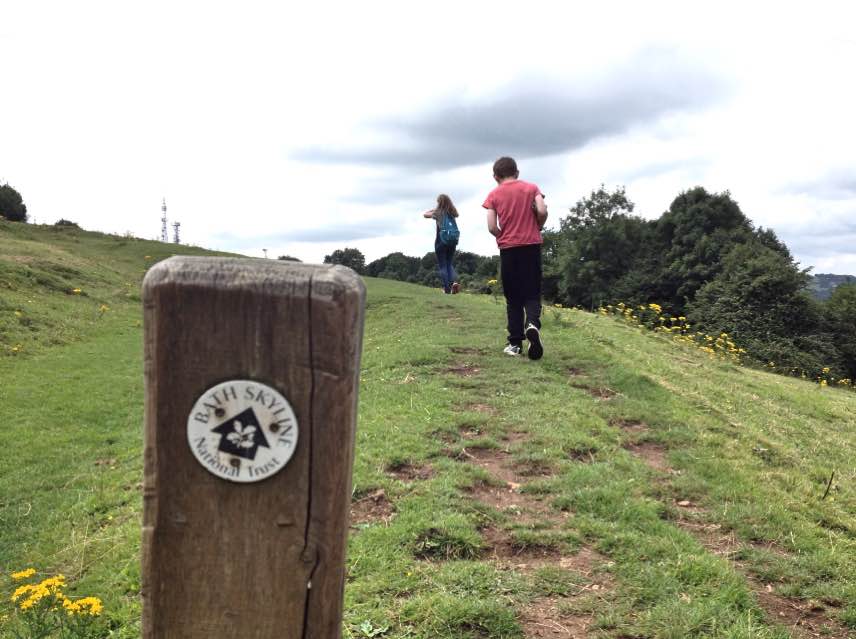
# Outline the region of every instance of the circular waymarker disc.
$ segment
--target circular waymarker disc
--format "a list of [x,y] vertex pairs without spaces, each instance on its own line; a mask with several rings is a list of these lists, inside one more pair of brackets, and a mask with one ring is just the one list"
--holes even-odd
[[244,483],[261,481],[280,471],[288,462],[296,449],[298,438],[298,424],[291,405],[281,393],[266,384],[248,380],[231,380],[219,384],[207,390],[197,399],[188,418],[187,427],[188,442],[194,455],[201,465],[214,475],[230,481]]

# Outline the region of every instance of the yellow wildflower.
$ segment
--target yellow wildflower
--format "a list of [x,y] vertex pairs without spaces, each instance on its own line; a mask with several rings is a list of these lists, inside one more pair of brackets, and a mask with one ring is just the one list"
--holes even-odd
[[76,603],[69,599],[64,596],[62,600],[62,605],[69,615],[72,615],[80,611],[80,606]]
[[99,308],[99,312],[102,314],[110,310],[109,306],[105,304],[101,304]]
[[75,603],[81,614],[85,612],[92,616],[96,616],[100,615],[103,609],[103,604],[99,598],[90,596],[79,600]]
[[32,588],[31,593],[28,598],[21,602],[19,606],[21,610],[27,610],[31,608],[44,598],[50,594],[49,590],[41,585],[37,585]]
[[39,585],[48,589],[56,590],[66,585],[65,579],[64,575],[60,574],[54,577],[48,578],[42,581]]
[[20,604],[20,610],[25,611],[33,607],[42,597],[36,598],[31,597]]
[[24,584],[16,589],[11,596],[10,599],[12,602],[16,602],[20,597],[28,592],[35,590],[37,586],[30,584]]
[[70,292],[75,295],[80,295],[82,292],[83,291],[79,288],[75,288]]
[[18,572],[11,573],[11,578],[14,580],[19,580],[28,578],[35,574],[36,570],[33,568],[28,568]]

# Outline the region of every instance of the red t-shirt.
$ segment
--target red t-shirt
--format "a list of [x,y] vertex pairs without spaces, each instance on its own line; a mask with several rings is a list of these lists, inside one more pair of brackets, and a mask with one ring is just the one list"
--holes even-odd
[[496,210],[501,234],[496,238],[499,249],[528,245],[541,244],[542,239],[533,205],[536,195],[541,194],[540,190],[536,185],[519,179],[502,183],[490,192],[483,204],[483,208]]

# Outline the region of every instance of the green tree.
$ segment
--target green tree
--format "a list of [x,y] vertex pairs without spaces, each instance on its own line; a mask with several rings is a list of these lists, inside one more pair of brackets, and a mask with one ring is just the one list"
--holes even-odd
[[826,366],[834,366],[839,359],[832,340],[823,327],[821,307],[806,291],[809,276],[807,271],[799,269],[792,259],[758,241],[735,246],[722,261],[720,274],[700,288],[687,311],[690,321],[697,329],[711,334],[728,333],[737,344],[746,348],[750,356],[762,362],[774,362],[776,368],[806,370],[813,374]]
[[395,252],[373,261],[365,267],[365,274],[372,277],[379,277],[403,281],[415,281],[415,277],[419,269],[419,259],[407,256],[400,252]]
[[282,255],[277,258],[278,260],[287,261],[301,262],[301,260],[295,257],[287,255]]
[[27,222],[27,209],[19,192],[8,184],[0,184],[0,216],[10,221]]
[[834,338],[836,347],[841,357],[841,364],[846,377],[856,381],[856,283],[842,284],[835,288],[825,306],[825,314],[828,327]]
[[336,264],[348,267],[360,274],[362,274],[365,268],[365,258],[361,251],[355,248],[336,249],[331,255],[324,256],[324,264]]
[[587,308],[614,300],[613,285],[629,272],[644,248],[642,240],[647,222],[632,214],[635,205],[627,198],[624,187],[618,187],[611,193],[602,185],[587,197],[577,202],[568,216],[560,220],[560,231],[544,233],[544,282],[545,296],[550,298],[552,294],[567,305],[581,305]]
[[[696,187],[675,197],[670,207],[656,222],[657,242],[663,252],[658,280],[654,287],[664,296],[662,301],[671,305],[677,312],[681,312],[686,304],[691,301],[702,286],[716,277],[721,269],[723,257],[737,245],[750,241],[753,236],[753,228],[751,223],[728,193],[710,194],[702,187]],[[764,236],[766,246],[772,239],[768,232]]]

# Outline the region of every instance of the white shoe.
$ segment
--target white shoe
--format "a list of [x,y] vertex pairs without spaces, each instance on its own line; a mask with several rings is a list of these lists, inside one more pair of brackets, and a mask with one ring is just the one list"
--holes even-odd
[[520,346],[516,346],[509,343],[505,348],[503,352],[504,354],[512,356],[518,356],[521,354],[522,350]]
[[543,347],[540,336],[540,331],[535,325],[530,323],[525,330],[526,337],[530,344],[527,353],[529,358],[533,360],[537,360],[541,358],[543,354]]

